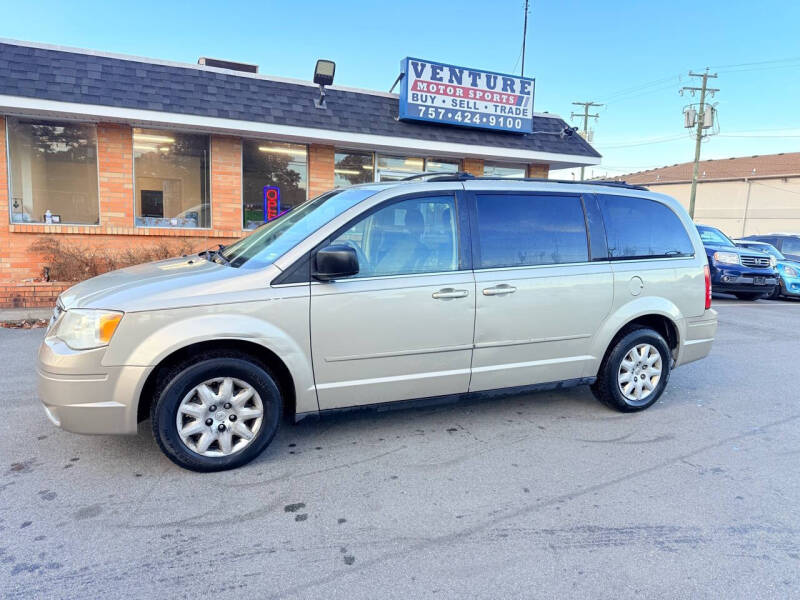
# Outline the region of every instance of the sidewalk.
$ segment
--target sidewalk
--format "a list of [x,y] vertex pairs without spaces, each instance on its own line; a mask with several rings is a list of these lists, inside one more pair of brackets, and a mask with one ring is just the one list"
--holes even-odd
[[52,308],[15,308],[13,309],[0,309],[0,323],[7,322],[11,322],[27,320],[49,320],[52,314]]

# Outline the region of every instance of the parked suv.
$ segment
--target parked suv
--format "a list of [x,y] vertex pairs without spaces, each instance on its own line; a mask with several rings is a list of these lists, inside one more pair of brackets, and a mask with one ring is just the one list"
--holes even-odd
[[711,304],[709,272],[701,240],[687,214],[674,199],[631,186],[474,178],[460,173],[401,182],[368,184],[328,192],[287,213],[226,248],[107,273],[74,286],[62,294],[38,356],[39,389],[48,417],[58,426],[79,433],[136,433],[137,423],[150,417],[155,438],[168,457],[180,466],[199,471],[225,470],[251,461],[271,442],[286,411],[295,419],[337,409],[413,399],[587,384],[601,401],[622,412],[640,411],[654,404],[664,391],[672,368],[708,355],[718,322]]
[[778,283],[775,258],[760,252],[737,247],[734,242],[717,228],[703,225],[697,225],[708,259],[711,274],[712,288],[714,292],[730,293],[743,300],[754,300],[772,295]]

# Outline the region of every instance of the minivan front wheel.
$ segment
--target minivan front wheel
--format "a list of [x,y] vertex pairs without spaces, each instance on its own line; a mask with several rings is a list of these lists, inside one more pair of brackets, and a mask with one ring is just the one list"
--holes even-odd
[[179,366],[162,378],[162,386],[151,409],[153,431],[158,444],[167,457],[180,466],[195,471],[217,471],[235,468],[245,464],[260,454],[272,440],[280,424],[282,405],[280,392],[272,376],[260,366],[238,355],[231,355]]
[[660,334],[650,328],[637,328],[622,336],[608,352],[601,365],[596,382],[592,386],[592,391],[597,398],[609,406],[623,412],[632,412],[646,409],[657,401],[664,390],[670,374],[671,356],[667,343]]

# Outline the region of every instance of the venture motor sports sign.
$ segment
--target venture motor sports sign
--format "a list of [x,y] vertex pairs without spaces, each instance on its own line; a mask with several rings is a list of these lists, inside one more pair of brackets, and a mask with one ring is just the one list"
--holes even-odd
[[403,76],[400,94],[399,119],[429,121],[471,127],[501,130],[522,133],[531,133],[533,129],[533,104],[535,83],[533,79],[456,66],[408,57],[401,62]]

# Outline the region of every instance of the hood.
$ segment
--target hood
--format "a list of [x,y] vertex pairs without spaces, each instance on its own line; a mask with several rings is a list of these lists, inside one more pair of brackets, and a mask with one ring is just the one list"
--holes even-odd
[[129,312],[229,302],[231,294],[237,294],[237,301],[245,301],[250,299],[248,292],[263,291],[279,270],[275,266],[255,271],[230,267],[213,262],[197,255],[147,263],[106,273],[77,284],[61,294],[60,299],[65,308],[97,308]]
[[703,243],[706,250],[712,253],[717,251],[728,252],[732,252],[740,255],[747,254],[754,254],[755,251],[743,248],[737,246],[717,245],[718,244]]

